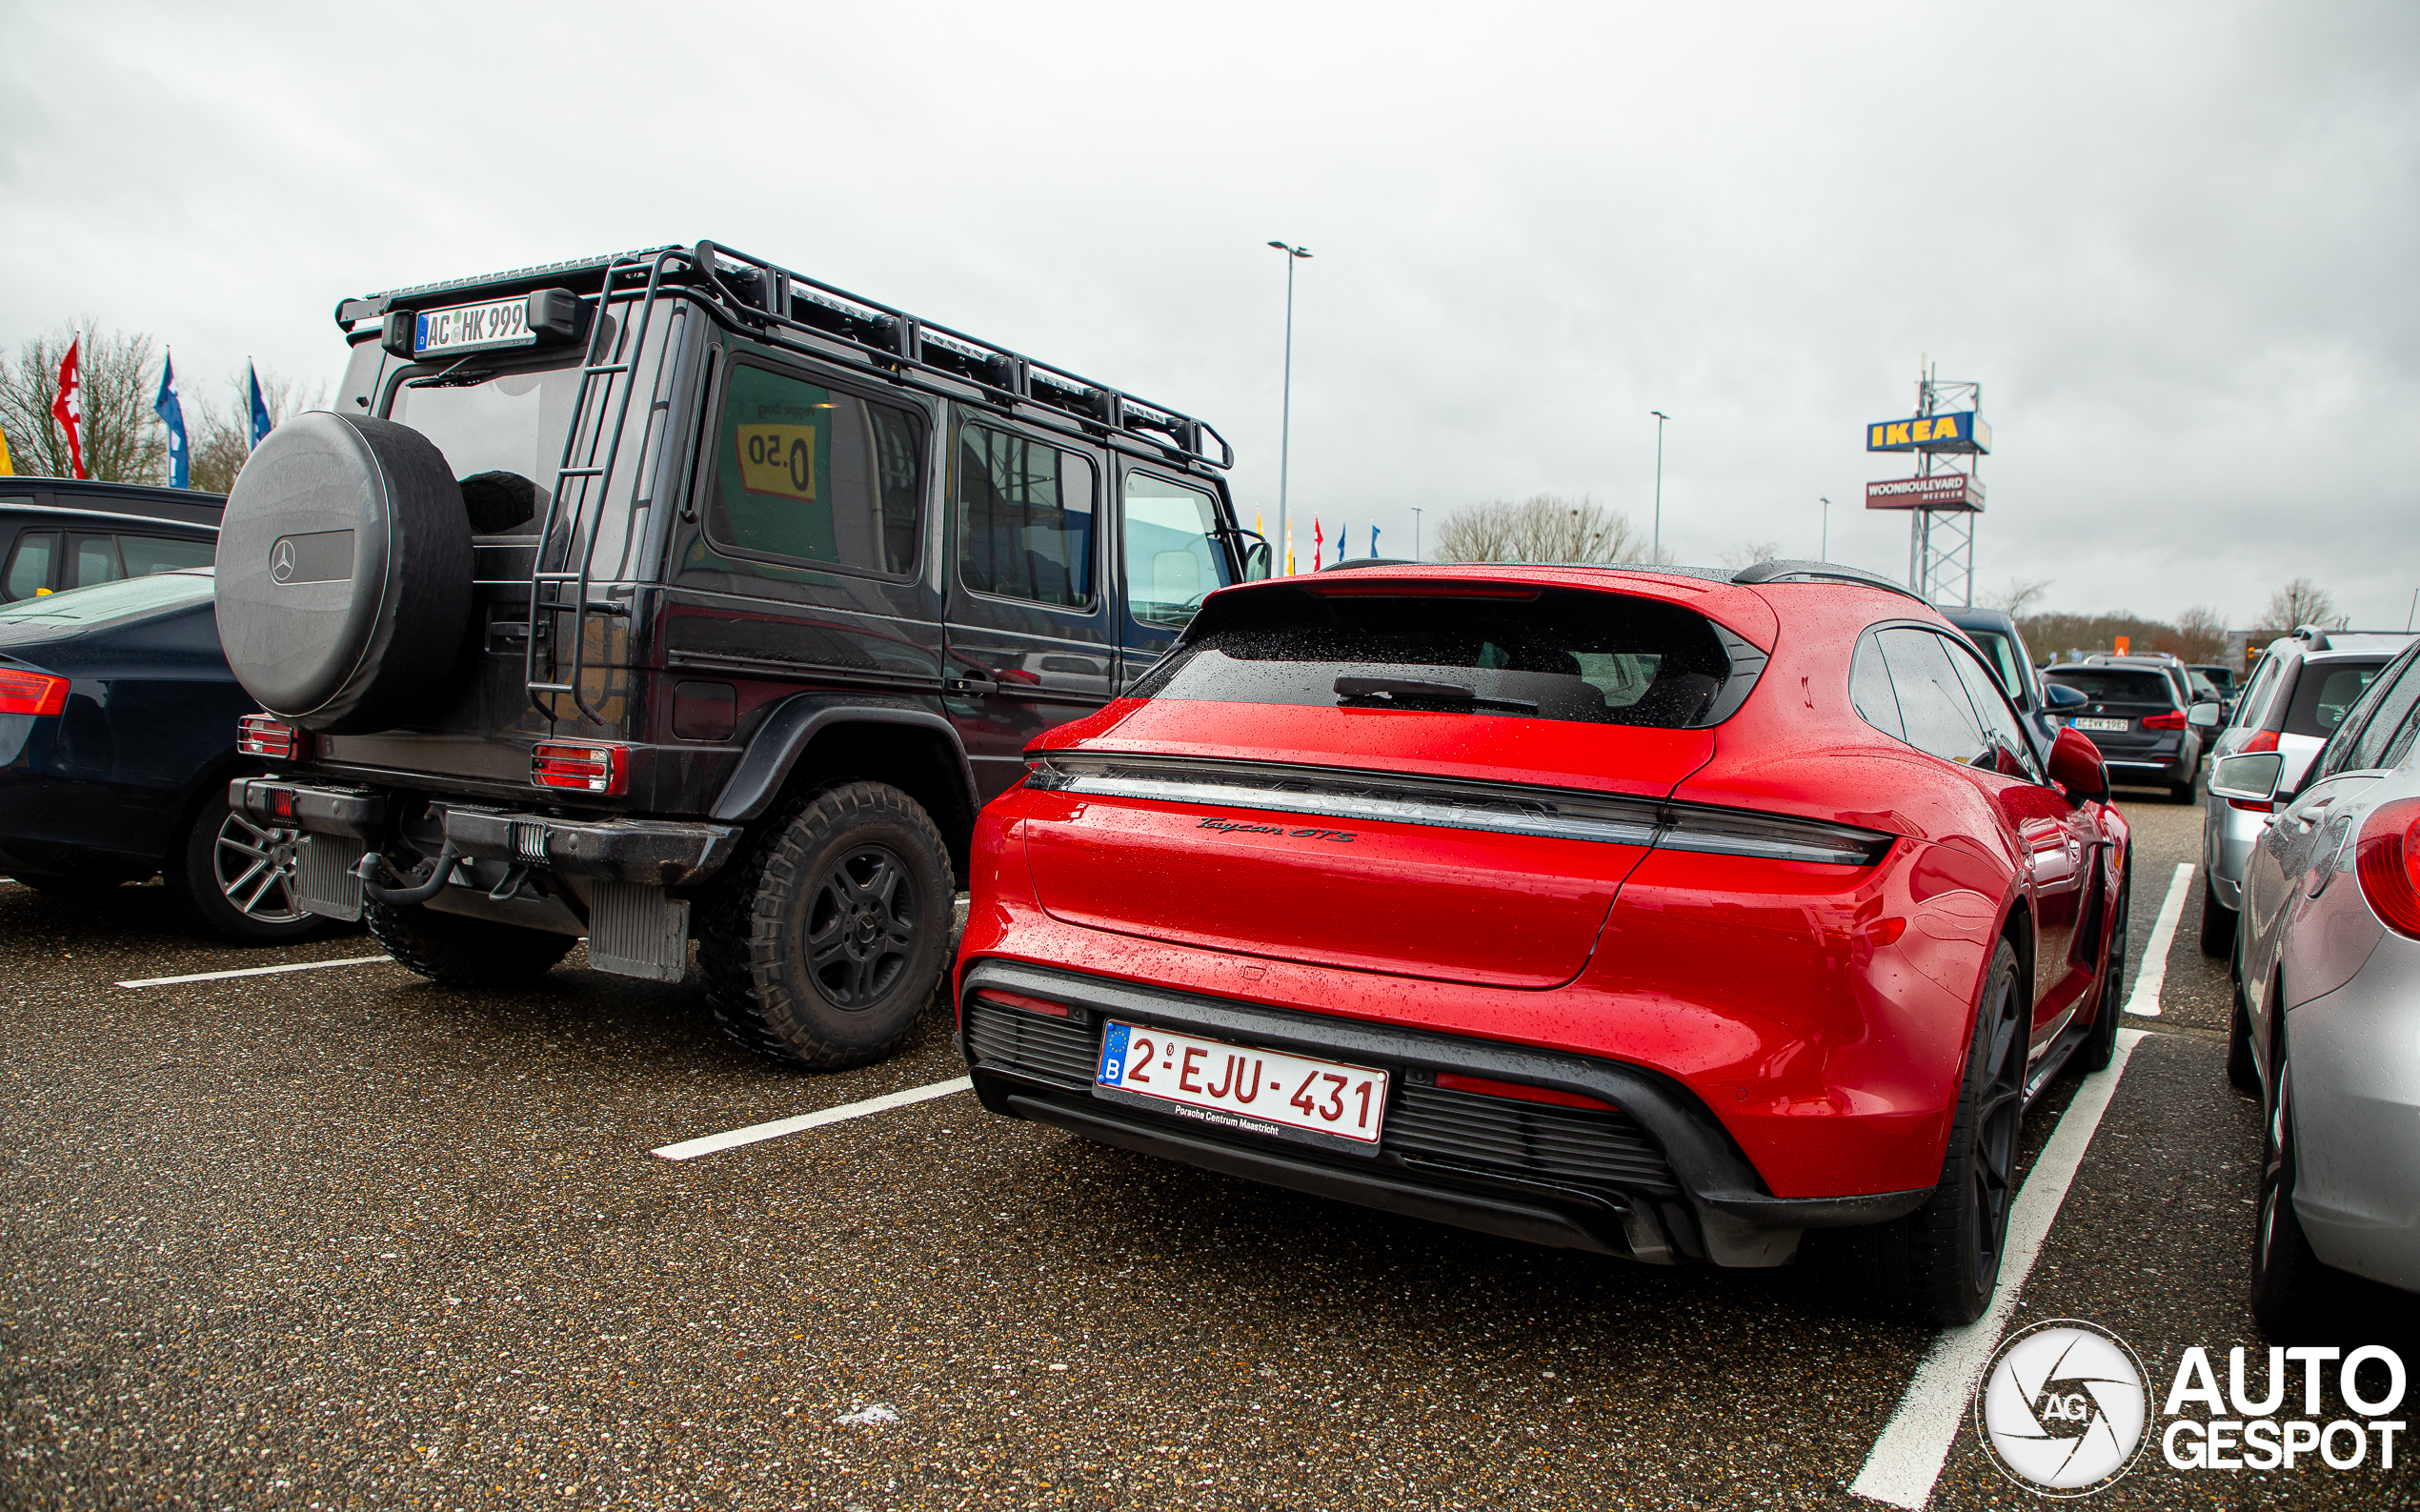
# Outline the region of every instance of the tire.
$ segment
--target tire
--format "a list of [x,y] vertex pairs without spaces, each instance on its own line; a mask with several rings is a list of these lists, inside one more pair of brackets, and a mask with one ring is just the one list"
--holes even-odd
[[473,576],[472,528],[463,495],[442,453],[418,431],[386,420],[313,412],[281,424],[252,454],[225,504],[216,554],[214,603],[222,645],[236,679],[268,712],[309,730],[331,734],[369,733],[417,721],[441,708],[469,625]]
[[853,782],[808,796],[767,825],[747,857],[716,888],[699,933],[699,959],[717,1023],[731,1038],[758,1054],[811,1069],[837,1070],[881,1059],[901,1044],[930,999],[947,963],[954,888],[946,844],[925,812],[902,792],[881,783]]
[[223,782],[202,803],[163,869],[163,883],[180,909],[200,930],[237,944],[263,945],[297,942],[332,934],[336,922],[303,911],[294,884],[298,830],[263,826],[231,809]]
[[1945,1327],[1971,1322],[1986,1309],[1996,1286],[2013,1196],[2013,1170],[2022,1113],[2028,1019],[2015,951],[2004,938],[1996,948],[1978,1012],[1957,1108],[1934,1196],[1922,1207],[1898,1220],[1866,1228],[1812,1231],[1818,1270],[1845,1287],[1852,1300],[1871,1310]]
[[2206,872],[2202,917],[2199,929],[2199,949],[2206,957],[2220,958],[2228,955],[2232,948],[2237,925],[2237,912],[2226,906],[2217,897],[2213,883]]
[[452,988],[506,987],[529,983],[556,965],[577,941],[570,936],[438,912],[415,905],[399,907],[364,899],[364,921],[395,961],[418,975]]
[[2130,890],[2131,859],[2129,852],[2115,901],[2113,930],[2094,1017],[2087,1038],[2074,1053],[2077,1066],[2087,1073],[2105,1070],[2113,1063],[2117,1034],[2125,1000],[2125,986],[2130,934]]
[[2180,805],[2194,805],[2197,800],[2197,784],[2194,777],[2188,776],[2184,781],[2170,784],[2168,790],[2171,800]]
[[2227,1074],[2228,1082],[2239,1091],[2256,1094],[2262,1090],[2257,1065],[2251,1043],[2251,1031],[2248,1001],[2239,982],[2234,989],[2228,1046]]
[[2277,1094],[2271,1099],[2264,1127],[2262,1185],[2256,1210],[2250,1289],[2250,1307],[2264,1333],[2272,1340],[2294,1340],[2310,1328],[2322,1298],[2342,1285],[2342,1279],[2313,1254],[2293,1205],[2297,1159],[2291,1114],[2290,1061],[2281,1043],[2276,1069]]

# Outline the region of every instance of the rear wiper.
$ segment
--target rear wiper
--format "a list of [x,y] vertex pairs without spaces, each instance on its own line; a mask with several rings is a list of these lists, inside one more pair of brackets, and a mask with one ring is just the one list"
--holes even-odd
[[1334,680],[1333,691],[1343,699],[1378,699],[1394,706],[1439,705],[1460,708],[1481,706],[1520,710],[1534,713],[1538,707],[1535,701],[1481,696],[1469,686],[1441,681],[1341,675]]

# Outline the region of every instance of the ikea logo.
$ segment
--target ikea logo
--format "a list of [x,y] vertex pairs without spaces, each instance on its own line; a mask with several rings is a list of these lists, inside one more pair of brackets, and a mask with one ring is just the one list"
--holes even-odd
[[1974,412],[1958,412],[1929,416],[1873,423],[1868,426],[1868,452],[1914,451],[1982,454],[1990,451],[1990,430]]

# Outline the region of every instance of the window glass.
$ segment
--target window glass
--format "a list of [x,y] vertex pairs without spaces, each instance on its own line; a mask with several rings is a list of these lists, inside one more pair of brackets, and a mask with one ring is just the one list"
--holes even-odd
[[49,588],[51,567],[58,549],[58,535],[48,532],[21,534],[12,551],[0,587],[4,587],[7,597],[11,600],[33,597]]
[[961,428],[956,473],[962,581],[975,591],[1061,607],[1084,608],[1094,601],[1098,537],[1095,468],[1087,457],[1038,440],[969,423]]
[[415,429],[438,448],[456,480],[491,472],[510,473],[529,480],[535,491],[535,514],[542,518],[563,460],[565,438],[578,396],[580,370],[576,353],[566,353],[558,366],[497,373],[492,359],[472,358],[395,389],[386,417]]
[[899,575],[914,572],[920,531],[919,427],[908,413],[752,364],[734,364],[726,379],[714,489],[708,500],[707,535],[723,550]]
[[2005,776],[2037,777],[2027,740],[1994,674],[1960,647],[1946,643],[1950,660],[1965,684],[1971,702],[2000,752],[1993,765]]
[[1879,637],[1906,729],[1904,738],[1918,749],[1952,761],[1989,768],[1997,767],[1996,744],[1980,722],[1943,638],[1927,631],[1910,628],[1885,630]]
[[2255,729],[2261,721],[2268,702],[2281,675],[2279,658],[2264,655],[2238,704],[2232,725]]
[[2357,662],[2306,662],[2285,718],[2284,730],[2290,734],[2326,736],[2333,734],[2389,660],[2383,656]]
[[2026,684],[2017,658],[2012,638],[1994,630],[1966,630],[1966,635],[1982,653],[2009,697],[2015,699],[2023,696]]
[[1202,595],[1227,582],[1228,561],[1211,534],[1218,522],[1212,496],[1203,491],[1141,473],[1128,473],[1125,483],[1122,518],[1129,608],[1133,618],[1145,625],[1180,630],[1191,620]]
[[[212,595],[212,576],[205,571],[153,575],[62,592],[0,607],[0,640],[53,634],[57,626],[95,627],[136,615],[206,602]],[[11,631],[16,626],[34,627],[29,632]]]
[[[2391,683],[2374,687],[2342,721],[2321,758],[2322,775],[2369,770],[2394,765],[2385,755],[2420,700],[2420,675],[2411,673],[2412,659],[2407,655]],[[2384,669],[2370,669],[2368,679],[2375,685]]]
[[120,570],[115,544],[110,536],[73,536],[72,551],[74,586],[87,587],[118,579],[126,575]]
[[2179,706],[2175,684],[2165,673],[2156,670],[2081,667],[2054,668],[2045,675],[2047,680],[2073,687],[2094,701],[2147,704],[2166,709]]
[[128,576],[139,576],[185,568],[212,566],[214,558],[214,542],[207,540],[137,536],[119,536],[118,543]]
[[1888,669],[1880,648],[1880,636],[1867,636],[1859,643],[1852,668],[1850,687],[1852,704],[1865,721],[1895,738],[1906,740],[1906,728]]

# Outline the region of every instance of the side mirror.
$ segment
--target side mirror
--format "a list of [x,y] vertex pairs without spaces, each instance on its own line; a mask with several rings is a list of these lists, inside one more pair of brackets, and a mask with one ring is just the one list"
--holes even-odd
[[2223,757],[2213,763],[2208,790],[2212,797],[2258,807],[2273,803],[2282,773],[2284,754],[2275,752],[2239,754]]
[[2047,770],[2050,779],[2066,790],[2070,800],[2079,803],[2087,799],[2107,800],[2108,793],[2107,770],[2101,752],[2087,737],[2069,727],[2060,729],[2049,752]]
[[1244,549],[1242,564],[1242,580],[1247,581],[1266,580],[1271,575],[1272,550],[1266,539],[1255,539]]
[[2087,704],[2090,700],[2082,691],[2065,683],[2049,682],[2045,684],[2047,709],[2051,711],[2077,708]]
[[2197,730],[2213,731],[2219,726],[2223,712],[2221,706],[2212,700],[2195,703],[2188,712],[2187,723]]

